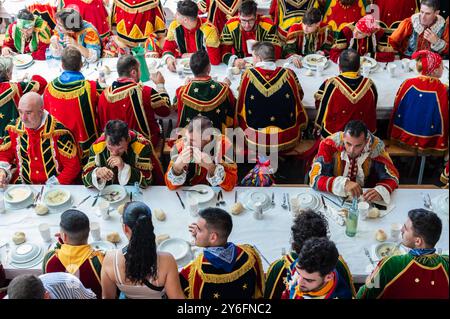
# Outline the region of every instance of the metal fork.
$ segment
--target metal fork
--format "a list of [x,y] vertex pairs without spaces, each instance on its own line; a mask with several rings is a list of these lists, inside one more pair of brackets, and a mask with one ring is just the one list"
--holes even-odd
[[369,250],[366,248],[364,248],[365,254],[368,258],[370,262],[374,267],[375,265],[375,264],[373,260],[370,255]]
[[283,201],[281,205],[281,206],[283,209],[287,209],[288,207],[287,203],[286,202],[286,193],[283,193]]

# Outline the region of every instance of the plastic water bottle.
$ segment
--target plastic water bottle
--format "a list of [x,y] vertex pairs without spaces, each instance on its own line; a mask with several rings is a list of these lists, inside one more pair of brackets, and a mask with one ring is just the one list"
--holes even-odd
[[52,52],[51,51],[49,47],[48,46],[45,52],[45,57],[47,64],[48,68],[51,68],[52,66],[55,62],[53,58]]
[[133,188],[133,201],[138,201],[142,202],[143,200],[142,192],[139,186],[139,182],[135,182]]
[[356,197],[354,197],[353,200],[352,205],[349,210],[348,216],[346,222],[346,232],[345,230],[346,235],[350,237],[354,237],[356,234],[357,230],[358,218],[359,214],[358,213],[358,209],[357,204],[358,206],[358,201]]

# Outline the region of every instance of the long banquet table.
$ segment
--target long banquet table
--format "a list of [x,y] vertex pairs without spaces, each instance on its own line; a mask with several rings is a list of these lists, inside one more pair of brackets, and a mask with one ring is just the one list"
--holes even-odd
[[[404,223],[410,209],[423,207],[421,193],[428,193],[432,199],[449,191],[448,190],[434,189],[397,189],[391,199],[395,206],[394,210],[383,218],[372,220],[360,220],[356,236],[352,238],[345,235],[345,226],[339,226],[334,220],[328,219],[331,238],[336,244],[340,253],[347,262],[355,281],[362,283],[370,271],[368,259],[365,255],[364,248],[370,249],[374,244],[379,243],[375,239],[375,231],[382,228],[389,236],[391,223]],[[233,216],[233,230],[229,239],[236,243],[246,243],[254,245],[259,249],[267,260],[271,262],[280,257],[283,250],[289,251],[290,245],[290,229],[293,217],[292,213],[281,208],[283,193],[289,193],[291,198],[303,192],[314,192],[309,187],[275,187],[260,189],[270,195],[273,191],[275,195],[275,207],[265,212],[263,220],[255,220],[251,211],[246,211],[240,215]],[[153,186],[143,191],[143,198],[153,211],[156,208],[163,208],[168,218],[164,221],[158,221],[154,218],[155,235],[167,234],[174,238],[181,238],[190,242],[191,237],[187,226],[196,219],[189,214],[185,193],[178,191],[187,207],[183,210],[175,192],[161,186]],[[0,214],[0,243],[9,242],[11,250],[14,246],[11,239],[16,230],[25,232],[28,241],[48,247],[48,243],[44,243],[39,234],[38,225],[42,223],[50,223],[52,234],[59,231],[59,226],[60,213],[53,213],[43,216],[37,216],[33,209],[9,210],[4,214]],[[77,204],[88,195],[93,196],[78,208],[89,216],[91,222],[99,222],[101,226],[101,236],[104,241],[108,233],[115,231],[120,234],[122,241],[118,246],[125,246],[126,238],[122,232],[120,222],[120,216],[116,211],[112,211],[110,220],[104,220],[96,214],[95,207],[92,207],[93,197],[97,191],[79,186],[62,186],[71,192],[73,203]],[[449,218],[447,213],[441,216],[443,224],[443,231],[437,247],[448,253],[449,246]],[[40,265],[27,270],[15,269],[8,262],[4,265],[8,279],[25,272],[40,273],[41,269]],[[234,192],[223,192],[226,204],[223,208],[229,211],[234,202]],[[250,188],[242,187],[236,187],[240,201]],[[0,251],[4,262],[6,254],[4,246]],[[33,188],[36,193],[40,190],[40,186],[34,184]],[[268,264],[262,259],[264,269],[268,270]],[[215,207],[215,201],[208,204]],[[89,241],[94,241],[90,236]]]
[[[389,119],[392,109],[397,91],[403,81],[418,75],[413,72],[403,72],[401,65],[401,61],[395,61],[397,68],[397,75],[393,79],[384,68],[385,64],[381,63],[370,75],[376,86],[378,92],[377,119]],[[315,106],[314,94],[317,92],[321,84],[328,78],[335,76],[339,74],[338,65],[330,61],[328,68],[326,68],[321,76],[316,75],[310,76],[305,75],[307,69],[303,68],[299,69],[290,64],[287,66],[294,70],[298,77],[303,90],[305,94],[302,102],[307,112],[310,119],[314,120],[317,113]],[[51,60],[50,62],[42,61],[35,61],[35,63],[26,69],[14,69],[13,80],[21,79],[25,74],[31,75],[36,74],[42,75],[48,82],[52,80],[62,72],[59,60]],[[106,65],[113,71],[106,78],[106,83],[111,84],[117,77],[116,66],[117,58],[102,59],[103,62],[93,63],[81,70],[87,79],[95,80],[98,79],[98,71]],[[169,71],[166,66],[160,64],[159,70],[165,78],[167,91],[171,99],[174,98],[176,89],[185,83],[186,77],[182,78],[178,75]],[[212,66],[211,76],[215,76],[221,82],[227,75],[227,66],[223,63],[217,66]],[[240,80],[240,76],[233,75],[231,78],[233,93],[237,96],[238,88]],[[448,72],[449,60],[443,61],[447,67],[441,79],[448,84]],[[286,64],[286,60],[278,60],[277,64],[281,66]],[[150,81],[144,83],[154,87],[154,83]],[[156,59],[147,59],[147,64],[151,61]],[[189,73],[185,76],[192,76]],[[157,59],[158,64],[161,59]]]

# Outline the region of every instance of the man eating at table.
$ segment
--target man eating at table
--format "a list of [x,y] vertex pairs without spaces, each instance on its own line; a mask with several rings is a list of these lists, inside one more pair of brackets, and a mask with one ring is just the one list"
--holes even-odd
[[47,23],[39,16],[34,15],[26,9],[21,9],[17,15],[17,20],[9,25],[5,37],[2,48],[2,55],[5,56],[15,55],[17,53],[22,54],[31,53],[31,56],[36,60],[46,60],[45,52],[50,43],[51,31]]
[[446,55],[449,51],[449,30],[445,20],[439,13],[439,9],[440,5],[439,0],[421,0],[420,12],[414,14],[409,18],[402,21],[398,27],[389,38],[389,44],[403,56],[410,58],[414,52],[422,50],[429,50],[437,53],[441,55]]
[[7,134],[0,146],[0,187],[4,188],[8,184],[20,183],[29,184],[45,184],[51,177],[61,184],[75,184],[80,174],[80,164],[75,140],[71,132],[67,129],[44,109],[41,96],[33,91],[22,96],[19,102],[18,110],[20,118],[6,127]]
[[183,136],[176,141],[171,151],[171,159],[165,177],[165,181],[168,188],[172,190],[176,189],[184,185],[191,185],[204,184],[208,183],[212,186],[219,186],[226,191],[231,191],[237,183],[237,165],[232,161],[233,150],[231,142],[217,129],[213,128],[212,122],[205,116],[198,115],[190,121],[188,126],[183,131]]
[[290,269],[287,279],[286,289],[283,293],[282,299],[352,299],[352,289],[348,285],[348,281],[337,271],[337,267],[339,259],[339,253],[334,243],[328,239],[323,238],[311,238],[306,241],[301,248],[297,259]]
[[408,217],[402,228],[402,244],[411,250],[406,254],[396,255],[395,251],[388,257],[384,257],[378,264],[359,291],[357,297],[359,299],[449,299],[449,255],[441,255],[436,253],[436,245],[440,238],[442,231],[442,221],[435,213],[424,209],[414,209],[408,212]]
[[289,30],[286,41],[286,45],[284,48],[284,55],[292,60],[292,63],[297,67],[301,67],[301,62],[300,57],[312,54],[317,54],[328,55],[333,43],[333,33],[330,27],[322,22],[322,16],[320,10],[316,8],[310,8],[305,14],[301,22],[299,23],[295,23]]
[[76,47],[70,46],[63,50],[62,59],[63,74],[51,81],[44,92],[44,101],[45,109],[68,128],[71,130],[81,150],[80,155],[83,165],[87,162],[89,148],[98,137],[98,132],[97,103],[98,99],[97,84],[95,81],[86,80],[80,71],[82,66],[82,56],[80,51]]
[[387,39],[382,28],[381,28],[373,15],[368,14],[357,21],[346,25],[337,35],[330,52],[330,58],[333,62],[337,63],[339,57],[341,52],[346,49],[351,48],[357,51],[360,56],[364,56],[368,55],[380,62],[393,62],[395,57],[394,50],[388,46]]
[[88,244],[88,240],[90,229],[90,224],[88,216],[82,212],[74,209],[69,209],[61,214],[60,223],[60,242],[57,243],[55,248],[51,250],[45,255],[42,266],[43,273],[66,272],[77,276],[85,287],[91,289],[97,296],[97,298],[101,298],[102,294],[101,281],[100,283],[101,269],[104,257],[104,252],[98,250],[94,250],[92,246]]
[[173,72],[176,72],[176,58],[189,58],[193,53],[203,49],[207,51],[212,65],[217,65],[221,63],[220,52],[220,36],[215,26],[209,22],[202,18],[198,17],[198,8],[196,3],[190,0],[182,0],[177,3],[176,19],[170,24],[165,42],[162,50],[163,54],[162,58],[167,64],[168,69]]
[[244,69],[246,65],[245,57],[250,57],[253,49],[248,47],[252,42],[269,42],[273,44],[275,48],[275,58],[278,59],[281,57],[281,45],[277,33],[276,26],[270,18],[258,15],[256,2],[252,0],[244,1],[239,9],[239,16],[230,19],[226,24],[222,32],[220,41],[222,50],[222,62],[229,65]]
[[163,117],[170,115],[171,110],[169,97],[164,87],[165,80],[161,73],[157,72],[150,75],[157,88],[156,90],[150,87],[139,83],[141,74],[139,61],[133,55],[124,55],[119,58],[117,62],[117,69],[119,78],[103,91],[99,99],[98,106],[98,118],[100,127],[104,127],[109,120],[122,120],[128,124],[129,128],[138,132],[151,141],[154,146],[158,145],[160,138],[160,128],[155,118],[155,115]]
[[449,110],[448,101],[448,86],[444,84],[438,79],[442,77],[443,71],[443,65],[441,56],[439,54],[425,50],[414,52],[412,57],[416,59],[416,65],[417,69],[421,74],[417,77],[408,79],[402,83],[397,93],[392,112],[388,133],[390,139],[411,149],[426,153],[430,153],[441,155],[448,151]]
[[[284,255],[279,259],[272,263],[267,271],[264,298],[273,299],[280,299],[286,287],[286,283],[288,282],[292,272],[298,263],[298,256],[305,242],[311,238],[328,238],[328,221],[321,213],[310,210],[305,210],[296,216],[291,227],[292,252]],[[345,281],[352,292],[353,298],[356,294],[354,288],[352,276],[345,261],[340,254],[336,266],[336,270],[340,277]]]
[[180,282],[187,298],[192,299],[230,299],[234,298],[247,299],[262,298],[264,286],[264,272],[259,254],[252,246],[245,244],[238,245],[228,241],[233,225],[231,215],[220,208],[207,208],[199,212],[198,220],[189,226],[189,230],[194,238],[196,247],[202,247],[204,251],[180,271]]
[[360,66],[360,56],[354,49],[346,49],[340,54],[339,65],[340,75],[325,80],[314,96],[318,110],[315,121],[315,127],[322,137],[326,137],[332,134],[343,130],[346,124],[351,120],[361,120],[373,134],[377,129],[377,118],[376,110],[378,98],[378,93],[374,81],[359,74]]
[[88,163],[84,166],[82,177],[83,182],[86,187],[94,187],[100,190],[107,185],[115,184],[126,185],[133,185],[137,182],[143,189],[153,183],[160,185],[164,184],[163,177],[162,168],[159,160],[155,157],[153,147],[150,141],[141,134],[129,129],[127,124],[120,120],[111,120],[106,124],[104,133],[94,142],[89,151],[89,158]]
[[[358,198],[362,195],[365,201],[382,201],[386,204],[390,204],[390,194],[398,187],[399,179],[399,174],[392,161],[385,149],[383,141],[369,132],[364,122],[352,120],[346,125],[343,131],[331,135],[320,142],[319,149],[309,173],[310,185],[315,190],[332,193],[338,196],[345,197],[350,195],[354,198]],[[370,188],[363,193],[362,187]]]

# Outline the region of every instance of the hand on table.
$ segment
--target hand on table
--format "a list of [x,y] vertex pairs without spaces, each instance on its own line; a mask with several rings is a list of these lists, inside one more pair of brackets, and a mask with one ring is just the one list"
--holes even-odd
[[12,55],[14,55],[15,52],[12,49],[8,47],[3,47],[1,52],[3,56],[8,57]]
[[368,189],[363,195],[364,200],[368,201],[369,202],[378,201],[382,201],[382,198],[380,194],[374,189]]
[[176,72],[176,60],[172,57],[168,57],[170,58],[167,58],[166,62],[168,70],[172,72]]
[[352,196],[353,198],[357,198],[362,194],[362,190],[361,186],[357,183],[349,180],[347,180],[344,187],[346,194],[348,194]]
[[160,71],[155,72],[157,73],[152,73],[150,76],[151,80],[156,84],[165,84],[165,80],[163,76]]
[[293,56],[291,60],[295,67],[300,68],[302,67],[302,62],[300,56],[296,55],[294,56]]
[[114,174],[113,171],[106,167],[100,167],[102,168],[98,168],[96,171],[97,178],[103,181],[110,181],[114,178]]
[[231,86],[231,82],[229,78],[227,77],[225,77],[223,81],[223,83],[228,84],[226,85]]

